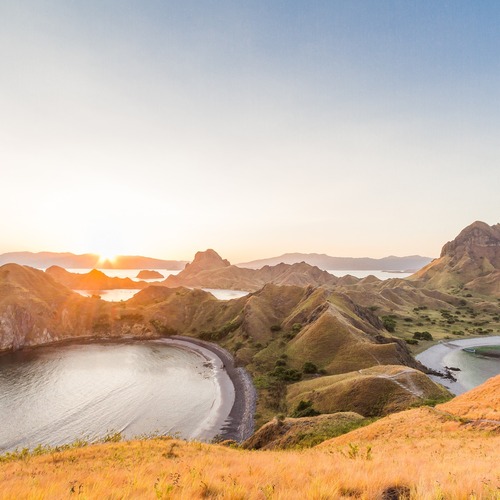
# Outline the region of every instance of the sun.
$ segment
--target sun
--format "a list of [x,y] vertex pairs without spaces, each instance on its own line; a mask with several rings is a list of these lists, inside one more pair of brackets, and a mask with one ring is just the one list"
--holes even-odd
[[103,254],[105,253],[99,255],[99,257],[98,264],[101,265],[106,264],[104,263],[114,264],[117,258],[117,256],[112,254]]

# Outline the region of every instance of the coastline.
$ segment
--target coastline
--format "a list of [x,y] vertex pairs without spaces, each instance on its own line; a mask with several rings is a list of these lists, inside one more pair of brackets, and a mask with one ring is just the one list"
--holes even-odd
[[[227,417],[220,427],[219,437],[223,440],[233,440],[238,442],[242,442],[252,435],[254,431],[254,417],[256,402],[256,392],[250,376],[247,371],[240,367],[235,366],[233,356],[227,351],[218,345],[191,337],[176,335],[163,339],[173,345],[183,345],[193,350],[201,349],[205,349],[220,360],[223,368],[231,381],[234,388],[234,401],[231,409]],[[227,398],[228,388],[221,384],[222,395],[222,399]]]
[[[26,345],[15,351],[8,349],[0,351],[0,355],[23,350],[30,351],[42,347],[61,345],[84,344],[91,344],[95,342],[114,343],[122,343],[140,341],[164,341],[169,344],[187,348],[195,351],[208,360],[214,357],[219,360],[218,365],[223,367],[233,387],[229,387],[220,374],[220,368],[215,367],[217,380],[220,385],[220,404],[214,416],[207,416],[206,428],[200,430],[200,434],[193,439],[202,438],[203,432],[210,434],[214,427],[218,427],[219,431],[216,435],[222,440],[233,440],[240,443],[252,435],[254,431],[254,417],[257,395],[250,375],[243,368],[235,366],[233,356],[227,351],[216,344],[190,337],[178,335],[163,337],[155,335],[146,337],[142,336],[108,337],[91,336],[73,337],[54,340],[50,342],[31,345]],[[220,409],[227,405],[228,400],[233,402],[227,417],[221,419],[221,414],[226,412]]]
[[[457,350],[461,350],[466,347],[475,347],[493,345],[500,345],[500,336],[492,336],[488,337],[483,337],[452,340],[438,343],[417,355],[415,359],[428,368],[440,372],[444,372],[446,364],[445,358]],[[465,386],[458,381],[454,381],[433,375],[429,375],[432,380],[445,386],[454,394],[459,395],[468,390]]]

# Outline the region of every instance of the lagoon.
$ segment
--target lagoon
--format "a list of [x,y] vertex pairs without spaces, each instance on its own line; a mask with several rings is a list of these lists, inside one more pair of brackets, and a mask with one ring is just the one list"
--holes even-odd
[[0,452],[26,447],[33,448],[39,444],[55,446],[81,439],[95,441],[110,433],[119,432],[127,439],[154,433],[176,435],[187,439],[210,440],[223,430],[235,399],[234,387],[218,356],[202,347],[188,348],[181,343],[166,339],[162,340],[75,343],[46,346],[0,355]]
[[416,356],[416,359],[429,368],[442,372],[447,367],[459,368],[461,371],[452,371],[453,375],[457,378],[457,382],[435,376],[431,376],[432,379],[448,388],[454,394],[459,395],[481,384],[493,376],[500,374],[500,358],[482,356],[474,353],[465,351],[464,348],[484,346],[495,346],[500,345],[500,336],[494,336],[470,339],[454,340],[445,342],[441,342],[433,346]]

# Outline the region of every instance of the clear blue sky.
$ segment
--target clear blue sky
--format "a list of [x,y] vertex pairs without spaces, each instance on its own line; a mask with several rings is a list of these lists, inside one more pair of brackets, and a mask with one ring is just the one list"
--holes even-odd
[[500,2],[488,1],[147,1],[4,1],[0,3],[0,252],[19,250],[141,254],[169,258],[191,258],[195,251],[211,247],[234,262],[294,251],[329,253],[337,256],[438,255],[442,244],[474,220],[500,223]]

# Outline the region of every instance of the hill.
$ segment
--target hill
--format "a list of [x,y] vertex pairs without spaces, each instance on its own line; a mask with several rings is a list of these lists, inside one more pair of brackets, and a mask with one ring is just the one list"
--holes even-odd
[[64,268],[77,269],[111,268],[122,269],[142,269],[146,268],[155,269],[160,269],[179,270],[184,268],[186,261],[166,260],[140,256],[117,256],[113,262],[106,261],[101,263],[99,255],[93,254],[75,254],[67,252],[63,253],[53,252],[12,252],[8,253],[0,254],[0,265],[11,263],[15,263],[42,269],[45,269],[51,266],[59,266]]
[[259,269],[265,266],[274,266],[282,263],[287,264],[292,264],[304,262],[312,266],[315,266],[323,270],[367,270],[390,271],[410,272],[419,270],[430,262],[433,258],[416,255],[403,257],[391,256],[378,259],[372,258],[334,257],[325,254],[309,253],[286,253],[280,256],[268,258],[237,264],[241,268]]
[[42,271],[32,268],[15,264],[8,264],[0,267],[0,350],[7,350],[43,344],[67,339],[97,337],[102,338],[133,335],[148,337],[153,335],[151,328],[137,320],[137,316],[129,315],[115,304],[107,303],[99,299],[87,298],[73,292]]
[[[62,498],[74,493],[90,498],[133,498],[144,497],[169,498],[284,498],[292,500],[307,498],[355,498],[380,499],[415,498],[498,499],[500,470],[500,422],[486,424],[465,418],[459,413],[447,413],[443,410],[423,407],[391,415],[369,425],[335,438],[309,450],[293,451],[248,451],[217,445],[184,442],[168,438],[122,443],[110,443],[50,452],[36,456],[21,454],[3,458],[0,462],[3,499],[28,498],[36,494],[37,498]],[[490,394],[489,384],[498,382],[499,376],[485,384],[482,389]],[[487,403],[478,399],[475,404],[480,405]]]
[[232,289],[254,291],[258,290],[268,283],[283,285],[315,286],[326,285],[332,285],[337,282],[337,278],[318,268],[302,262],[293,265],[281,264],[274,266],[265,266],[258,270],[242,268],[230,264],[227,260],[223,259],[211,248],[203,252],[198,252],[193,261],[182,271],[178,274],[169,276],[162,284],[171,287],[181,286]]
[[63,285],[74,290],[95,290],[122,289],[138,289],[149,285],[142,281],[137,282],[127,278],[109,277],[101,271],[94,269],[87,273],[72,273],[58,266],[51,266],[44,272]]
[[457,237],[443,246],[440,258],[433,261],[409,279],[422,282],[426,288],[452,289],[468,289],[484,295],[500,297],[500,223],[492,226],[480,221],[476,221],[461,231]]
[[435,383],[420,371],[404,366],[377,365],[373,367],[343,374],[321,377],[297,383],[289,386],[287,393],[287,402],[290,408],[296,408],[302,400],[312,403],[312,408],[322,413],[349,412],[355,412],[366,417],[382,416],[390,414],[420,403],[425,399],[444,400],[451,398],[451,394],[441,386]]
[[418,367],[404,343],[386,334],[380,320],[369,310],[357,305],[346,296],[321,287],[304,287],[267,284],[260,290],[237,300],[219,301],[210,293],[195,289],[148,286],[127,302],[111,303],[94,298],[81,297],[55,281],[49,274],[32,268],[9,264],[0,268],[0,349],[13,349],[72,338],[100,338],[130,336],[147,338],[179,334],[219,343],[234,353],[237,363],[246,367],[255,378],[259,378],[259,423],[264,423],[278,411],[286,411],[286,386],[306,375],[304,365],[326,374],[337,374],[384,364]]

